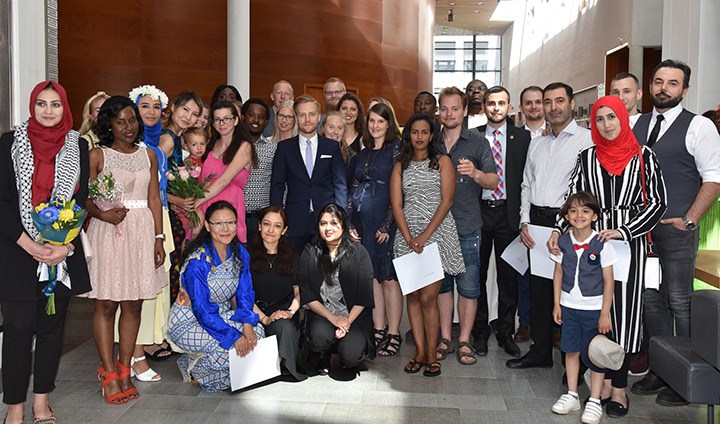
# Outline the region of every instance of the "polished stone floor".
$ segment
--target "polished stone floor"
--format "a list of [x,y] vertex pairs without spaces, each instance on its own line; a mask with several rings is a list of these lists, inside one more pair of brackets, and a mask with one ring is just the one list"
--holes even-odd
[[[106,405],[102,400],[95,370],[98,362],[95,347],[89,336],[92,305],[83,299],[72,303],[67,327],[66,352],[62,359],[55,392],[51,396],[51,403],[61,423],[170,423],[174,424],[229,423],[449,423],[580,423],[580,412],[561,417],[550,412],[551,405],[564,390],[560,383],[562,373],[557,351],[555,368],[511,371],[503,365],[508,358],[491,338],[489,356],[481,358],[475,366],[461,366],[453,355],[443,362],[442,376],[434,378],[405,374],[401,369],[415,351],[412,343],[404,343],[399,356],[366,362],[364,371],[351,381],[346,381],[350,375],[319,376],[300,383],[277,381],[235,393],[206,394],[196,385],[183,383],[174,360],[151,364],[164,378],[158,383],[136,383],[141,395],[140,399],[121,406]],[[669,408],[656,405],[653,397],[641,397],[630,394],[630,414],[624,421],[605,417],[602,422],[651,423],[701,423],[706,421],[706,407],[694,405],[678,408]],[[587,385],[580,388],[581,398],[588,394]],[[520,346],[524,353],[530,344],[521,342]],[[31,413],[29,404],[26,409],[26,423]],[[5,414],[5,408],[0,406],[0,413]],[[716,420],[720,420],[720,413],[716,412]]]

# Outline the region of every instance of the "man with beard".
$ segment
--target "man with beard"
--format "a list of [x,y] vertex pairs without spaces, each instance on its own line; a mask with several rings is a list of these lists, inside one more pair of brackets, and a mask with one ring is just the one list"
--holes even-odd
[[[572,112],[575,107],[572,87],[564,83],[556,82],[546,86],[543,91],[543,107],[545,116],[551,129],[547,135],[535,138],[530,145],[524,170],[521,193],[520,226],[521,241],[529,248],[533,248],[536,242],[545,244],[546,240],[534,240],[529,233],[528,224],[553,228],[568,187],[570,176],[576,164],[579,152],[584,149],[593,145],[590,131],[579,126],[572,118]],[[533,344],[529,352],[520,358],[507,361],[505,366],[516,369],[553,366],[553,323],[552,312],[554,303],[552,279],[531,275],[531,324]]]
[[468,112],[463,122],[463,127],[470,129],[486,125],[487,119],[484,109],[483,97],[487,89],[487,85],[480,80],[475,79],[468,83],[465,93],[468,99]]
[[487,355],[487,336],[483,340],[485,349],[475,350],[470,346],[470,337],[478,305],[478,298],[481,294],[480,281],[480,254],[479,250],[482,222],[482,217],[478,212],[483,188],[496,189],[498,180],[490,148],[481,138],[477,131],[462,128],[463,117],[467,114],[467,97],[458,87],[446,87],[439,94],[440,112],[439,116],[443,127],[435,142],[439,152],[450,157],[457,172],[456,179],[456,189],[451,210],[456,225],[466,272],[454,276],[446,274],[442,284],[438,298],[438,305],[440,316],[441,339],[437,347],[437,359],[442,360],[453,351],[451,329],[453,315],[454,289],[457,285],[458,295],[457,307],[460,329],[456,359],[463,365],[470,365],[477,362],[476,353],[482,356]]
[[[664,217],[652,232],[653,250],[659,257],[662,268],[662,281],[659,290],[646,289],[643,295],[644,321],[650,337],[661,335],[672,336],[674,327],[676,336],[690,337],[690,299],[693,289],[694,266],[699,242],[699,229],[697,225],[708,208],[717,198],[720,193],[720,138],[713,123],[708,119],[685,110],[680,103],[688,91],[691,70],[685,63],[669,59],[658,64],[653,73],[649,88],[654,106],[652,113],[642,115],[632,130],[640,143],[653,148],[665,177],[668,207]],[[631,391],[636,394],[658,394],[655,402],[667,406],[686,405],[686,400],[668,386],[651,370],[644,378],[633,385]]]
[[[317,130],[320,113],[320,103],[311,96],[304,94],[296,99],[294,105],[299,134],[278,144],[272,168],[270,195],[270,205],[284,206],[288,216],[288,241],[298,255],[316,232],[317,212],[327,204],[333,202],[341,206],[347,205],[346,168],[337,142],[318,135]],[[284,196],[287,191],[287,195],[284,201]]]
[[615,96],[620,98],[625,106],[629,116],[631,129],[634,126],[640,116],[640,114],[637,108],[637,103],[642,99],[642,91],[636,76],[627,72],[622,72],[617,74],[612,78],[610,86],[610,95]]
[[247,100],[241,108],[241,122],[248,130],[258,158],[258,165],[252,168],[248,181],[244,189],[246,216],[247,240],[250,241],[258,231],[258,211],[270,205],[270,182],[272,171],[272,165],[277,146],[277,143],[272,142],[269,137],[264,136],[263,132],[268,124],[268,118],[271,109],[263,99],[255,97]]
[[496,322],[496,338],[500,347],[510,356],[520,357],[520,350],[513,339],[515,328],[515,315],[517,311],[517,272],[505,261],[501,259],[502,252],[518,235],[520,224],[520,206],[522,175],[531,138],[528,131],[508,123],[507,116],[510,106],[510,94],[504,87],[496,86],[485,91],[483,101],[488,122],[486,126],[482,126],[477,129],[491,150],[498,178],[497,188],[483,190],[481,197],[481,209],[482,223],[480,253],[481,270],[480,275],[480,296],[472,332],[477,350],[487,352],[487,340],[490,336],[489,315],[487,299],[487,279],[488,267],[492,249],[495,248],[498,294],[498,318]]
[[267,138],[271,138],[275,130],[275,123],[277,111],[284,102],[289,101],[293,101],[294,97],[294,93],[292,85],[288,81],[280,80],[274,84],[272,92],[270,96],[273,103],[268,119],[268,123],[262,135]]

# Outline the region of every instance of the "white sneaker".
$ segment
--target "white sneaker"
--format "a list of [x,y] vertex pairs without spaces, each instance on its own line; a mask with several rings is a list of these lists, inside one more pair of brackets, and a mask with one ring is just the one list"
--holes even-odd
[[563,415],[567,414],[571,412],[580,410],[581,408],[580,402],[578,398],[572,395],[566,393],[561,396],[554,404],[551,409],[554,413]]
[[583,413],[581,418],[581,422],[587,424],[599,424],[603,413],[602,406],[597,403],[592,401],[588,401],[586,405]]

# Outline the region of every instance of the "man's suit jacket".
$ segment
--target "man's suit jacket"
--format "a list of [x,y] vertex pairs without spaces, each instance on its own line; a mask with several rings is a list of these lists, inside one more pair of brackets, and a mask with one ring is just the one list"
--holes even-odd
[[312,177],[309,177],[300,151],[299,135],[279,143],[274,157],[271,181],[270,201],[272,205],[283,206],[283,197],[287,186],[287,195],[284,206],[288,216],[289,236],[305,234],[308,229],[304,228],[311,201],[317,218],[317,212],[327,204],[334,202],[345,209],[347,202],[347,182],[346,169],[338,143],[318,135],[318,147],[313,169]]
[[[504,169],[505,173],[505,190],[507,201],[507,205],[508,219],[512,229],[519,229],[520,219],[521,188],[527,153],[531,139],[530,133],[523,128],[519,128],[513,125],[508,120],[507,125],[505,165]],[[485,136],[486,126],[481,126],[477,128],[484,141],[487,140]]]

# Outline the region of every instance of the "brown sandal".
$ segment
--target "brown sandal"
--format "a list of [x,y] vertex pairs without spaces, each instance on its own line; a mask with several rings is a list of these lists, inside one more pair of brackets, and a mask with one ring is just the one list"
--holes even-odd
[[[475,352],[471,345],[467,342],[459,342],[456,355],[458,362],[462,365],[473,365],[477,363],[477,360]],[[464,352],[460,350],[463,347],[467,347],[471,352]],[[466,359],[465,361],[462,359]]]
[[441,361],[445,359],[448,354],[455,352],[455,351],[450,340],[443,338],[442,337],[438,345],[443,344],[447,347],[445,348],[436,347],[436,355],[437,361]]

